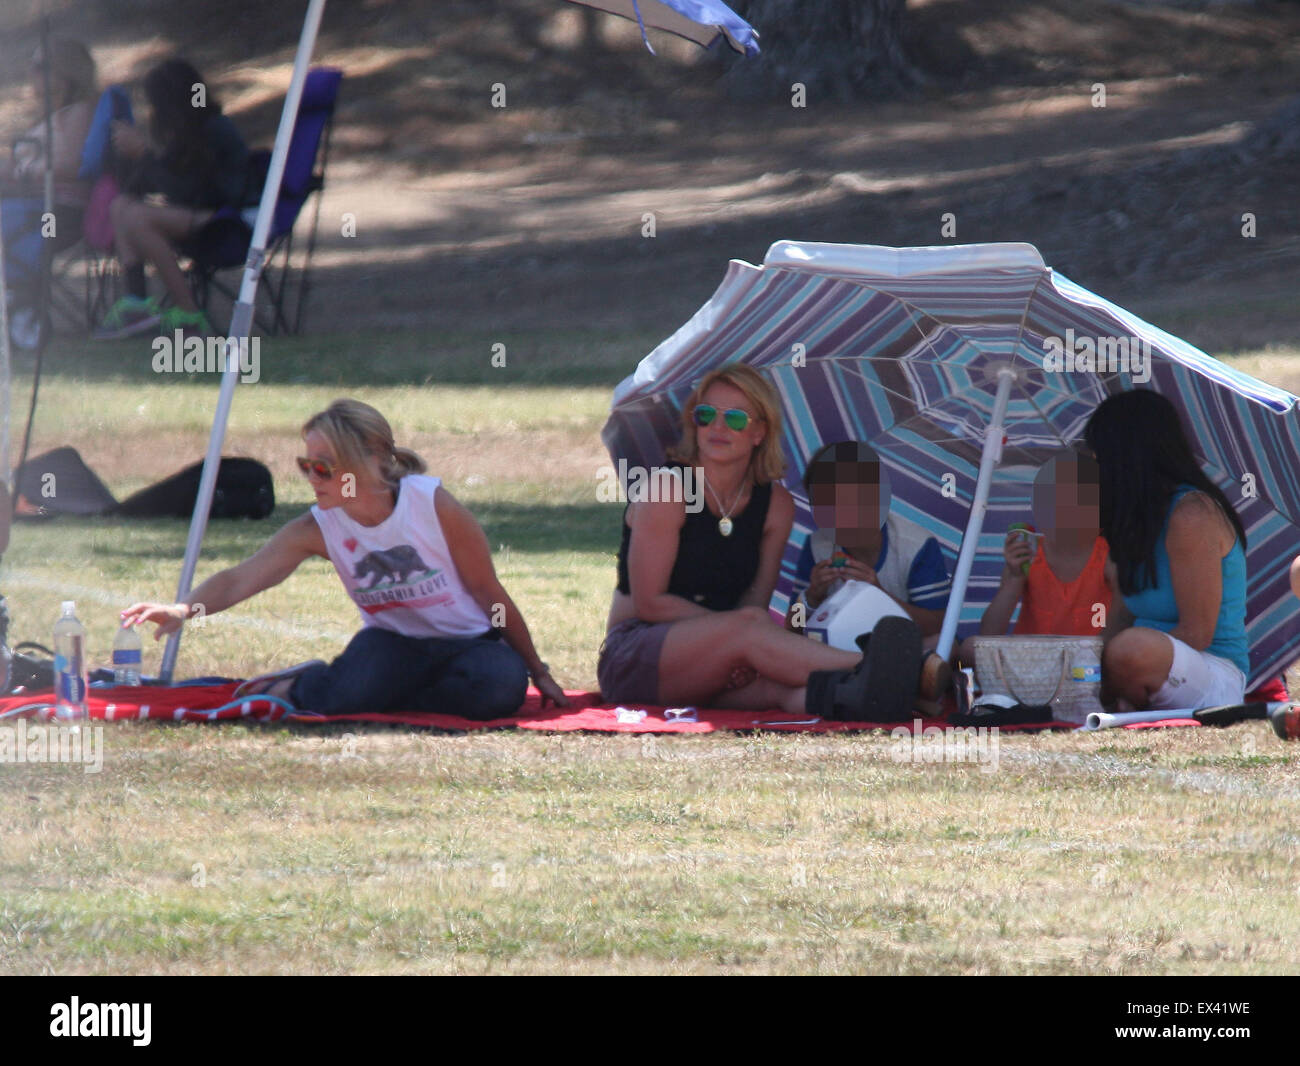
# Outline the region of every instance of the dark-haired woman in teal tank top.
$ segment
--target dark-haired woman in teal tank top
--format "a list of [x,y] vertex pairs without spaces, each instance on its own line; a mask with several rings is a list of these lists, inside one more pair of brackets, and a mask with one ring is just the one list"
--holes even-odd
[[1111,548],[1107,574],[1115,593],[1103,656],[1103,701],[1114,701],[1118,709],[1191,709],[1242,702],[1250,667],[1245,622],[1246,577],[1244,528],[1226,496],[1199,468],[1174,406],[1154,391],[1136,390],[1114,395],[1097,407],[1085,430],[1085,440],[1099,462],[1101,530]]

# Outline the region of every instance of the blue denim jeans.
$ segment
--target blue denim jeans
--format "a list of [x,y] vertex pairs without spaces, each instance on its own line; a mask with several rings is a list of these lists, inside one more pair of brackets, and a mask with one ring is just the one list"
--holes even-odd
[[341,655],[328,665],[308,670],[295,679],[288,698],[297,707],[326,714],[341,714],[406,710],[435,712],[482,720],[513,716],[520,708],[527,692],[528,676],[523,659],[494,631],[477,638],[415,638],[368,626],[355,635]]
[[3,236],[7,285],[12,288],[33,282],[40,266],[42,246],[42,215],[44,208],[44,200],[28,198],[4,198],[0,205],[0,232]]

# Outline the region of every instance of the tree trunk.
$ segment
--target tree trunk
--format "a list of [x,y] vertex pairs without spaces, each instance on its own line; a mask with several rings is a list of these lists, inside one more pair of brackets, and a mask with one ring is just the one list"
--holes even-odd
[[760,57],[736,60],[726,76],[739,95],[766,97],[791,94],[796,83],[804,85],[808,103],[827,99],[844,100],[897,95],[924,83],[924,76],[907,56],[902,33],[905,0],[737,0],[732,6],[759,31]]

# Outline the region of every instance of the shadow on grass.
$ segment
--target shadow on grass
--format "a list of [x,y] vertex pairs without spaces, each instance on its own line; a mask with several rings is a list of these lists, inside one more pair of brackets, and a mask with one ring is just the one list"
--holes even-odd
[[[483,528],[492,549],[538,554],[561,552],[618,552],[622,506],[602,503],[557,505],[475,502],[470,508]],[[182,558],[189,525],[185,519],[131,520],[111,517],[89,518],[60,517],[39,522],[20,522],[18,530],[40,530],[74,540],[84,532],[89,556],[100,562]],[[208,524],[203,543],[204,570],[215,561],[228,565],[247,557],[285,524],[308,510],[306,505],[279,506],[268,519],[262,521],[215,519]]]
[[472,510],[487,534],[491,547],[503,545],[514,551],[544,553],[569,551],[580,552],[608,552],[612,557],[618,550],[622,512],[621,505],[597,503],[555,506],[543,505],[497,504],[486,502],[473,505]]
[[[257,383],[318,386],[485,385],[507,389],[542,385],[614,387],[661,341],[667,331],[548,330],[513,332],[487,329],[457,333],[410,328],[314,336],[258,338]],[[88,383],[129,382],[152,385],[181,381],[219,385],[219,373],[162,373],[154,370],[152,340],[135,338],[119,342],[92,342],[64,333],[55,336],[45,356],[42,377]],[[31,356],[15,352],[14,379],[30,377],[34,364]],[[205,365],[221,366],[216,348],[210,358],[204,353]]]

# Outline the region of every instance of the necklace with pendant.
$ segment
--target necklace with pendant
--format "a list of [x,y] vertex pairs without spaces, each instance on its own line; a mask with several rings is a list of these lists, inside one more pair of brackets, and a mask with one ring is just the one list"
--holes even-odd
[[743,493],[746,486],[743,478],[736,494],[728,507],[723,506],[721,499],[708,483],[702,467],[700,467],[701,478],[707,490],[713,491],[714,498],[719,508],[723,512],[718,522],[718,530],[723,537],[729,537],[734,527],[734,523],[730,516]]

